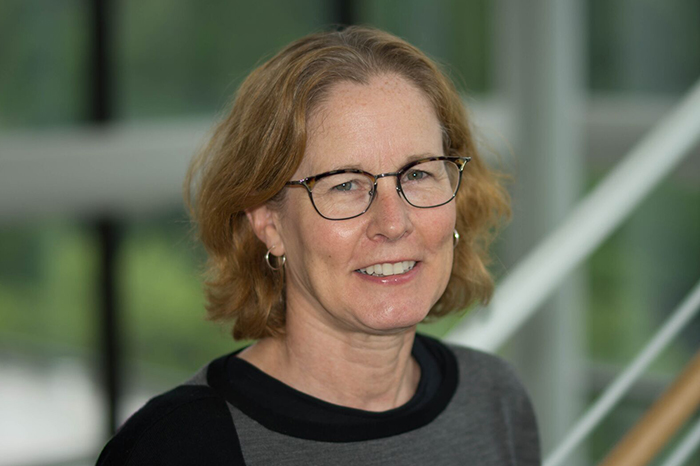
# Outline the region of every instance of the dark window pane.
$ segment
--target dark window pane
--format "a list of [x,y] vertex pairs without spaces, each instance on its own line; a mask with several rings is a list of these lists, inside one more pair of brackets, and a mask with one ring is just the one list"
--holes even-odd
[[360,23],[373,25],[402,37],[423,50],[433,58],[446,65],[446,69],[460,90],[481,92],[490,90],[489,74],[491,47],[491,32],[492,2],[488,0],[467,1],[457,0],[439,0],[428,2],[420,0],[388,0],[384,1],[358,0],[358,17]]
[[[588,271],[591,289],[588,319],[588,343],[590,360],[606,364],[627,365],[661,326],[695,284],[700,274],[700,244],[697,240],[700,236],[700,189],[691,182],[677,178],[661,184],[649,199],[638,208],[620,230],[612,235],[590,258]],[[697,319],[687,326],[669,349],[653,363],[651,370],[663,373],[673,373],[681,370],[697,348],[697,336],[700,332],[700,323]]]
[[85,66],[87,54],[87,18],[86,2],[79,0],[2,0],[0,4],[0,126],[18,126],[66,124],[84,119],[86,112],[86,85]]
[[227,329],[207,320],[201,274],[205,258],[201,246],[192,241],[190,224],[180,214],[129,223],[124,235],[119,262],[120,295],[123,313],[123,336],[127,360],[125,364],[129,393],[151,387],[152,394],[182,380],[214,357],[230,352],[242,344],[234,342]]
[[321,28],[331,20],[331,3],[322,0],[237,2],[225,1],[204,2],[196,0],[125,0],[118,3],[116,34],[117,44],[117,112],[120,117],[129,119],[188,113],[199,113],[210,115],[220,109],[241,81],[264,56],[272,54],[292,40]]
[[700,3],[696,0],[687,0],[664,2],[621,0],[590,0],[588,16],[589,26],[589,87],[596,91],[622,91],[644,93],[681,93],[688,89],[700,76]]
[[43,345],[57,345],[73,351],[91,351],[94,345],[95,309],[95,296],[96,244],[90,234],[78,224],[52,221],[43,221],[34,225],[12,227],[0,229],[0,332],[18,341],[39,342]]

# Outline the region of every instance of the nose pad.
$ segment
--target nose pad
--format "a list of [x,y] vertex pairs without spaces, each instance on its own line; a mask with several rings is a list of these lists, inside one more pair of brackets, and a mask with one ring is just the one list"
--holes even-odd
[[407,201],[405,197],[405,195],[402,189],[399,185],[397,179],[397,182],[395,188],[398,195],[403,201]]
[[[379,189],[378,182],[375,187],[374,202],[376,202],[382,198],[385,197],[391,196],[389,189]],[[405,201],[402,190],[401,189],[396,181],[395,182],[394,188],[398,196],[400,201]],[[387,183],[393,182],[387,177],[383,177]],[[381,195],[384,194],[384,196]]]
[[395,198],[388,189],[383,191],[378,188],[373,201],[374,205],[373,208],[372,219],[368,232],[371,237],[379,235],[388,239],[393,240],[400,238],[411,229],[410,219],[408,217],[408,209],[410,206],[405,200],[402,192],[397,184],[395,187],[397,197]]

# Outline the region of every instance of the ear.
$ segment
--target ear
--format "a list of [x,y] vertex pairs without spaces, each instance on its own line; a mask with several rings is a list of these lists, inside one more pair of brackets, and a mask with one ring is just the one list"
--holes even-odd
[[252,228],[258,238],[264,243],[268,249],[275,248],[270,252],[276,256],[281,256],[285,254],[284,245],[277,226],[277,212],[269,207],[266,203],[259,206],[245,211]]

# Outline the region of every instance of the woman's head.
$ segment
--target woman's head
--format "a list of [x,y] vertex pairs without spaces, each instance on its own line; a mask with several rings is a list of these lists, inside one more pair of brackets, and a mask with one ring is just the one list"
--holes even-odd
[[[264,261],[265,252],[271,245],[259,240],[245,214],[264,204],[284,215],[284,204],[292,189],[284,185],[296,175],[309,176],[317,173],[300,173],[309,141],[323,124],[324,105],[335,99],[338,89],[354,90],[391,81],[414,91],[432,111],[439,147],[430,150],[435,155],[473,157],[465,169],[462,188],[448,208],[454,211],[452,223],[462,236],[447,277],[447,289],[431,312],[435,317],[460,309],[474,301],[486,301],[491,294],[492,283],[486,268],[486,249],[490,230],[507,210],[507,197],[488,171],[476,151],[462,103],[452,84],[422,52],[390,34],[368,28],[349,28],[343,31],[314,34],[293,43],[253,72],[240,87],[230,113],[217,127],[209,144],[193,162],[186,184],[186,198],[192,202],[194,220],[198,223],[200,237],[209,255],[208,308],[211,318],[217,320],[233,319],[235,338],[258,338],[283,332],[285,317],[285,273],[271,270]],[[364,170],[392,171],[401,167],[375,165]],[[389,181],[381,181],[378,189],[388,193]],[[285,252],[281,244],[271,253],[277,255]],[[441,237],[441,257],[445,255],[443,233]],[[342,166],[357,164],[358,160],[346,160]],[[314,155],[315,166],[326,166],[318,163],[319,155]],[[442,207],[430,210],[446,212]]]

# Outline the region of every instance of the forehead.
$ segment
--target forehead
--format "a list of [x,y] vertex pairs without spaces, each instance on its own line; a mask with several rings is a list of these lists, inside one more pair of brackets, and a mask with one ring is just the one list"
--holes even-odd
[[428,156],[442,155],[442,131],[433,106],[425,93],[403,78],[393,75],[373,77],[367,85],[344,82],[334,85],[324,100],[309,118],[306,151],[297,175],[305,176],[340,168],[358,168],[375,173],[394,170],[402,166],[419,155]]

